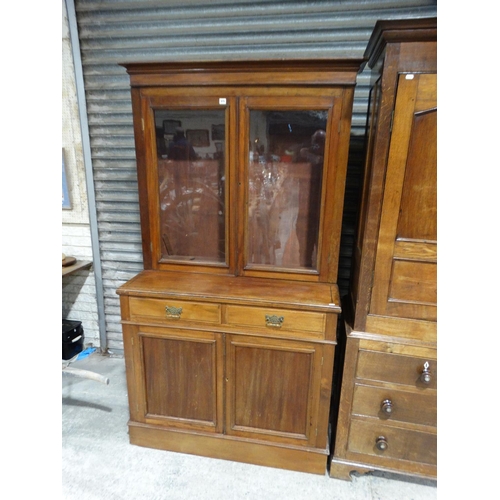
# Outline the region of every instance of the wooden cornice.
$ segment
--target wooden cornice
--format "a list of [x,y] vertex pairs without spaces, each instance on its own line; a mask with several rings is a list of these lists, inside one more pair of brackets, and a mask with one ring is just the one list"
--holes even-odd
[[161,85],[200,85],[204,86],[215,85],[264,85],[268,86],[288,84],[293,85],[308,84],[329,85],[333,84],[354,85],[356,81],[356,76],[364,60],[357,58],[351,59],[322,59],[300,60],[248,60],[226,61],[188,62],[146,62],[122,63],[129,75],[132,87],[137,87]]
[[364,59],[368,61],[368,66],[373,67],[387,44],[392,43],[426,41],[437,41],[437,18],[419,18],[417,19],[387,20],[381,20],[376,23],[364,54]]

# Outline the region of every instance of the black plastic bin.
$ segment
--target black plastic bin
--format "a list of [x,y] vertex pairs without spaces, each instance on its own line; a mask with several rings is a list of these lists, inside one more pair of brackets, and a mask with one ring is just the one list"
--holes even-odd
[[62,359],[66,360],[70,359],[78,354],[83,350],[84,336],[84,332],[81,321],[75,321],[62,319]]

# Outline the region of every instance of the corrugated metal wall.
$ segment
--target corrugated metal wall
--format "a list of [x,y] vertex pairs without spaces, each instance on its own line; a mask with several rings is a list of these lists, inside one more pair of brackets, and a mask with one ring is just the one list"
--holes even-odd
[[[296,1],[242,0],[179,1],[127,0],[75,0],[76,19],[78,27],[86,97],[102,266],[108,348],[116,352],[123,349],[119,305],[116,288],[142,270],[142,255],[132,115],[128,75],[119,63],[141,61],[183,60],[206,60],[263,58],[362,57],[376,20],[421,17],[437,16],[437,1],[427,0]],[[349,163],[342,237],[339,282],[342,295],[347,291],[361,173],[361,155],[368,97],[369,76],[366,72],[359,75],[354,104],[351,153]]]

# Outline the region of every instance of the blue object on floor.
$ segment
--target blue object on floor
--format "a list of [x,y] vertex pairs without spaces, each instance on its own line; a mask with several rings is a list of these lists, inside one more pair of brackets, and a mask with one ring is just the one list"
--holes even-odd
[[85,358],[97,350],[93,347],[89,347],[87,348],[81,352],[79,354],[76,360],[80,360]]

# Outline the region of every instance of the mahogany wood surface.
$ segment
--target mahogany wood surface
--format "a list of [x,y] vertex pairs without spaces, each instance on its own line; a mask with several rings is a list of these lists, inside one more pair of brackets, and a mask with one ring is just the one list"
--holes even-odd
[[[357,454],[362,454],[367,457],[367,462],[379,463],[384,460],[388,462],[399,460],[411,463],[420,463],[436,467],[437,463],[437,440],[435,432],[422,432],[399,428],[392,426],[360,420],[353,418],[351,422],[348,457]],[[387,450],[381,451],[375,445],[378,438],[383,436],[388,442]]]
[[243,85],[262,84],[268,86],[278,86],[287,84],[338,85],[354,85],[358,71],[364,59],[346,59],[280,60],[211,61],[207,62],[164,62],[129,63],[123,64],[130,76],[131,87],[148,86],[176,85],[185,86],[204,86],[225,84],[234,86]]
[[[325,60],[178,62],[125,64],[131,84],[145,270],[119,288],[130,408],[129,436],[132,444],[323,474],[329,453],[330,410],[335,360],[337,316],[342,312],[337,281],[341,225],[354,87],[361,59]],[[164,123],[197,120],[197,129],[220,127],[219,142],[193,152],[186,146],[187,157],[179,158],[166,146],[168,139]],[[298,151],[313,149],[313,136],[319,126],[326,139],[315,160]],[[290,145],[282,132],[283,116],[292,116],[298,124]],[[273,174],[273,189],[259,189]],[[265,132],[274,125],[274,134],[256,135],[255,128]]]
[[142,349],[144,358],[147,410],[148,416],[163,416],[173,418],[205,422],[215,426],[216,422],[216,360],[214,342],[208,343],[204,340],[160,338],[145,336],[142,341]]
[[119,295],[129,295],[159,298],[174,298],[207,302],[219,301],[231,304],[245,304],[264,305],[268,307],[298,308],[300,310],[341,313],[339,292],[337,284],[317,283],[311,283],[257,278],[209,275],[202,273],[172,272],[165,272],[148,270],[140,273],[116,290]]
[[262,308],[242,306],[228,306],[226,309],[226,319],[227,323],[241,326],[266,326],[266,316],[273,315],[284,319],[279,327],[280,331],[288,330],[310,332],[320,334],[324,334],[326,327],[326,314],[322,313],[315,313],[307,311],[303,311],[280,309],[266,309],[265,314]]
[[437,432],[437,117],[437,19],[408,19],[399,21],[379,21],[375,27],[365,53],[372,75],[364,176],[349,295],[344,306],[346,326],[346,350],[334,448],[330,461],[330,476],[347,479],[351,471],[382,470],[429,478],[436,478]]
[[[406,423],[435,427],[437,420],[437,400],[435,391],[429,390],[424,391],[420,390],[412,391],[386,386],[377,386],[359,382],[355,387],[352,414],[355,415],[365,416],[393,422]],[[387,400],[391,402],[392,410],[390,414],[387,414],[382,410],[383,402]]]
[[[417,75],[410,79],[404,75],[400,75],[394,117],[394,122],[386,174],[385,187],[378,240],[370,310],[372,314],[430,320],[436,320],[437,282],[437,263],[427,260],[423,262],[416,260],[416,249],[423,243],[424,247],[437,243],[437,150],[436,75]],[[394,245],[399,239],[413,244],[414,253],[409,260],[394,257]]]
[[[134,295],[133,291],[121,295],[122,313],[132,320],[123,320],[131,425],[142,423],[157,428],[190,432],[194,437],[183,436],[187,442],[205,442],[205,437],[212,434],[259,443],[269,442],[275,447],[302,447],[322,453],[324,471],[328,449],[328,425],[335,345],[319,343],[316,339],[305,340],[300,328],[308,328],[308,322],[298,326],[297,339],[291,340],[271,326],[270,332],[262,333],[265,327],[231,325],[231,315],[220,309],[218,303],[178,301],[165,301],[178,309],[182,308],[181,319],[185,307],[188,316],[182,320],[162,318],[162,299]],[[280,452],[273,448],[268,458],[242,458],[238,452],[230,453],[226,442],[209,441],[210,449],[194,452],[217,457],[281,466]],[[241,309],[251,311],[256,318],[265,317],[264,312],[290,314],[302,318],[301,313],[291,309],[272,310],[246,305],[236,306],[236,323],[245,323],[240,317]],[[318,472],[318,458],[314,457],[313,462],[293,465],[285,460],[284,468]],[[302,312],[320,320],[316,328],[336,325],[325,321],[325,313]],[[295,456],[306,458],[294,450],[288,459],[295,463]],[[156,447],[175,450],[168,441]],[[228,321],[227,334],[218,323]],[[154,275],[170,275],[170,272],[154,271]],[[260,443],[255,449],[267,453]],[[261,335],[251,333],[261,328]],[[317,337],[326,338],[324,330]],[[208,275],[200,274],[203,279],[210,279]],[[315,288],[319,284],[306,284]],[[209,450],[215,445],[214,454]],[[226,277],[216,276],[221,281]],[[148,436],[153,431],[144,431]]]
[[[149,317],[157,318],[162,322],[170,320],[178,322],[204,322],[217,324],[221,322],[221,306],[218,304],[209,304],[201,302],[172,300],[163,300],[138,297],[131,297],[129,301],[130,315],[131,319],[143,320]],[[183,309],[179,317],[170,315],[165,310],[170,307]]]
[[[437,362],[429,358],[417,358],[393,354],[389,354],[362,350],[359,354],[356,377],[362,379],[383,381],[425,389],[430,388],[435,389],[437,386]],[[426,385],[419,380],[421,374],[424,366],[427,361],[430,365],[429,369],[431,374],[432,379],[430,383]]]
[[220,434],[203,434],[192,432],[185,432],[174,429],[142,424],[134,422],[129,422],[129,434],[131,444],[152,448],[234,461],[315,474],[324,476],[326,467],[326,459],[328,452],[328,448],[321,450],[314,448],[294,447],[283,444],[277,445],[263,441],[253,440]]
[[[293,444],[315,446],[318,415],[318,403],[321,363],[321,346],[314,344],[251,338],[228,336],[226,347],[226,371],[227,395],[226,434]],[[328,436],[322,435],[325,444]]]
[[[337,278],[341,226],[354,85],[361,60],[321,60],[315,61],[248,61],[200,63],[137,63],[124,65],[131,77],[139,184],[139,192],[145,269],[186,270],[195,268],[199,272],[335,283]],[[290,252],[296,239],[299,246],[309,245],[310,233],[298,230],[304,218],[290,219],[289,225],[297,225],[297,229],[283,245],[287,258],[278,266],[266,252],[253,261],[256,246],[261,236],[265,241],[274,236],[273,220],[278,221],[282,232],[287,220],[277,208],[284,198],[263,216],[257,210],[252,220],[247,219],[253,201],[248,192],[250,158],[248,116],[251,109],[278,111],[322,110],[328,112],[322,186],[319,206],[316,257],[314,265]],[[156,141],[155,110],[184,109],[191,111],[223,110],[225,114],[224,167],[225,198],[217,201],[206,188],[202,193],[182,182],[183,195],[166,203],[161,180],[165,162],[157,159],[154,145]],[[177,203],[184,203],[183,207],[189,206],[197,228],[188,239],[171,231],[172,242],[163,229],[166,221],[174,221],[180,212]],[[172,255],[166,255],[166,249],[172,248]],[[276,195],[286,191],[276,188]],[[272,249],[271,241],[266,246]]]

